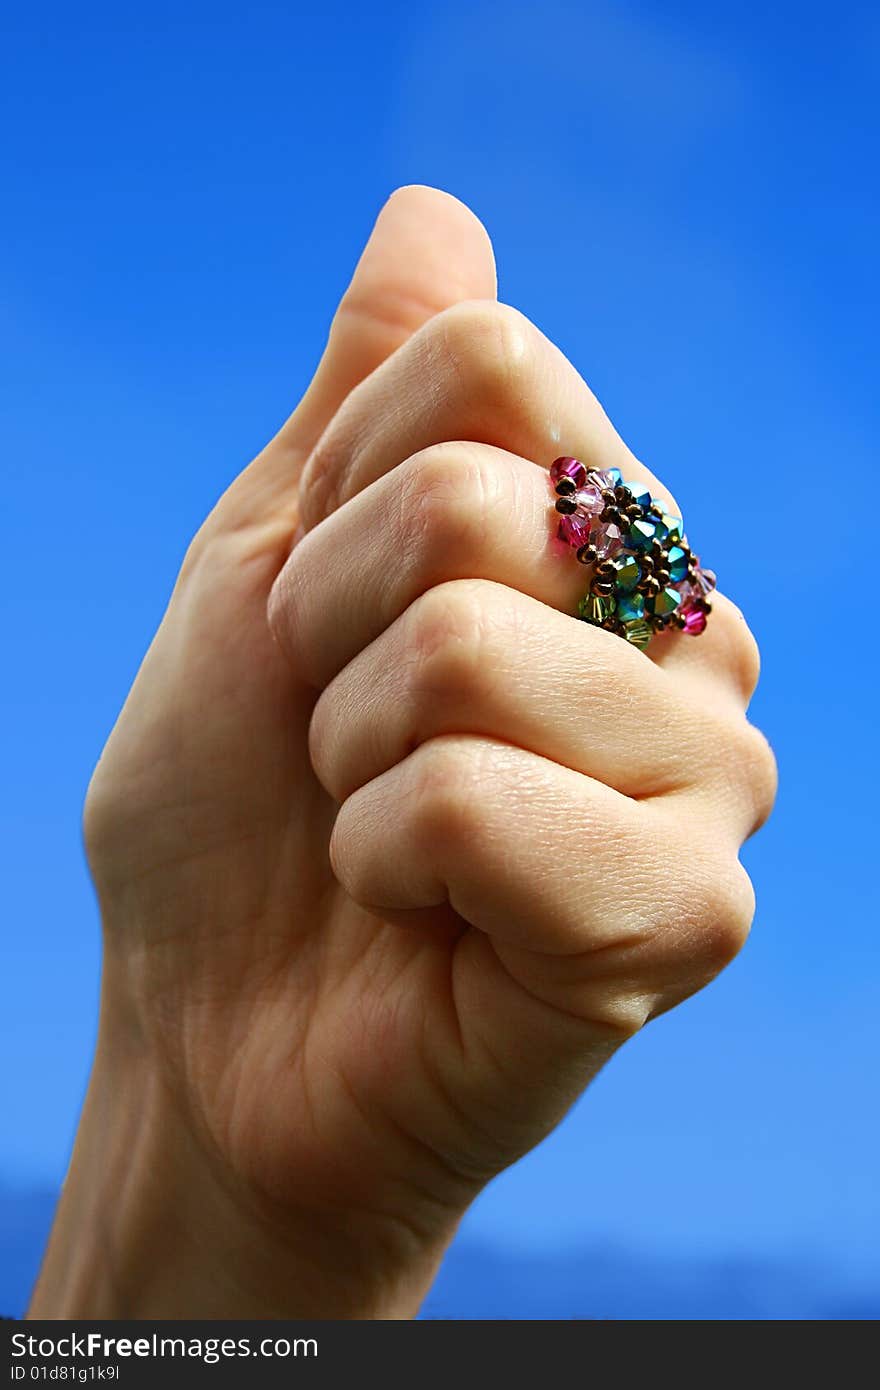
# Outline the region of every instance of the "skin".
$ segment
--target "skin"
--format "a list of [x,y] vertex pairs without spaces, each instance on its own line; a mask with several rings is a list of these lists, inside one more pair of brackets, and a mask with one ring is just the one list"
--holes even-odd
[[476,218],[451,196],[407,187],[386,204],[337,314],[316,376],[291,419],[216,505],[189,547],[170,605],[98,765],[86,798],[85,843],[101,906],[105,947],[99,1043],[71,1166],[30,1317],[413,1317],[465,1209],[487,1181],[548,1134],[608,1057],[649,1020],[709,982],[745,941],[754,899],[737,851],[769,812],[775,789],[774,759],[744,713],[759,671],[755,645],[738,610],[720,595],[703,637],[661,636],[645,656],[611,634],[571,619],[585,574],[552,535],[546,466],[561,451],[621,470],[673,499],[627,450],[574,368],[520,313],[497,303],[491,244]]

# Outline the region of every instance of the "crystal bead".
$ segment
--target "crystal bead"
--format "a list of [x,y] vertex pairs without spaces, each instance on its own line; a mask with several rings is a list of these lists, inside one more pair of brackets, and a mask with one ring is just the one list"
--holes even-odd
[[622,482],[622,476],[620,470],[614,467],[602,470],[597,470],[591,469],[589,472],[589,480],[594,483],[601,489],[603,488],[613,490]]
[[590,517],[574,513],[561,516],[557,535],[568,544],[577,549],[588,542],[590,534]]
[[683,524],[681,518],[671,513],[663,513],[660,522],[660,533],[663,539],[673,544],[682,540],[683,536]]
[[617,615],[623,623],[643,619],[645,612],[645,597],[640,593],[629,593],[619,596],[617,607]]
[[592,482],[588,481],[575,494],[575,500],[579,508],[592,514],[598,516],[604,509],[605,504],[600,491]]
[[640,506],[647,508],[650,505],[652,500],[650,492],[644,484],[630,481],[627,480],[624,484],[629,490],[632,495],[632,501]]
[[623,544],[620,527],[613,523],[596,523],[590,534],[590,542],[596,547],[598,559],[608,559],[619,551]]
[[549,471],[551,481],[555,484],[563,477],[570,478],[579,486],[583,484],[587,475],[587,468],[582,462],[570,456],[561,456],[554,461]]
[[663,589],[651,598],[651,612],[661,616],[665,616],[675,611],[681,602],[681,595],[677,589],[671,586]]
[[649,518],[643,518],[632,523],[626,538],[626,545],[628,549],[639,550],[644,550],[649,548],[656,535],[657,527],[656,522]]
[[685,579],[679,586],[682,598],[695,604],[704,599],[716,588],[717,580],[713,571],[701,568],[697,562],[696,567],[690,571]]
[[622,591],[627,592],[635,589],[641,578],[641,569],[634,554],[624,553],[617,556],[614,562],[615,566],[617,587]]
[[646,648],[653,634],[650,625],[641,618],[623,623],[625,639],[642,650]]
[[579,613],[582,618],[594,624],[600,624],[605,620],[613,615],[615,611],[615,601],[612,597],[594,594],[590,591],[579,601],[578,608]]
[[668,549],[667,558],[667,566],[671,582],[677,584],[684,580],[687,574],[688,568],[687,556],[679,546],[673,545]]
[[698,635],[704,631],[707,623],[706,613],[695,607],[688,601],[682,606],[681,615],[684,620],[683,631],[689,635]]
[[558,531],[559,537],[577,549],[590,539],[590,530],[604,508],[604,503],[600,492],[593,484],[588,482],[572,495],[565,499],[566,504],[571,503],[574,509],[562,516]]

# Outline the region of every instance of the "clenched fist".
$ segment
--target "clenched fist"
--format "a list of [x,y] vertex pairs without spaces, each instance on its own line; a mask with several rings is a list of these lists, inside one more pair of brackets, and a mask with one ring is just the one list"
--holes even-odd
[[86,800],[86,839],[106,936],[99,1046],[73,1162],[30,1315],[46,1317],[409,1317],[416,1312],[461,1215],[485,1182],[547,1134],[613,1051],[650,1019],[707,983],[742,945],[754,906],[737,850],[768,813],[776,784],[773,757],[744,714],[759,670],[755,645],[739,611],[720,595],[704,636],[658,635],[644,655],[613,634],[573,618],[585,573],[554,540],[546,465],[563,451],[641,482],[672,505],[668,492],[629,453],[576,371],[524,316],[496,302],[492,252],[483,228],[460,203],[431,189],[406,188],[386,205],[339,309],[316,377],[287,425],[223,496],[191,544],[165,617],[97,768]]

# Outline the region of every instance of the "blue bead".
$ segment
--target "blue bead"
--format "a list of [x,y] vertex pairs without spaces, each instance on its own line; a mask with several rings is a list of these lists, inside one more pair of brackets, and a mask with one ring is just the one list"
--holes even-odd
[[645,605],[644,596],[640,593],[622,595],[618,600],[617,609],[617,616],[623,623],[644,619]]
[[688,565],[687,558],[684,551],[679,546],[672,546],[668,551],[668,567],[671,581],[676,584],[680,582],[686,577]]
[[657,522],[652,518],[644,518],[633,523],[624,541],[625,546],[632,550],[644,550],[650,547],[657,534]]
[[653,613],[664,616],[674,612],[681,602],[681,593],[673,587],[666,587],[654,596],[651,601],[650,608]]
[[672,514],[668,514],[664,513],[662,517],[662,528],[663,526],[662,538],[674,543],[682,539],[683,533],[683,524],[681,518]]
[[643,507],[648,507],[651,503],[651,494],[644,484],[627,481],[624,484],[632,494],[634,502]]

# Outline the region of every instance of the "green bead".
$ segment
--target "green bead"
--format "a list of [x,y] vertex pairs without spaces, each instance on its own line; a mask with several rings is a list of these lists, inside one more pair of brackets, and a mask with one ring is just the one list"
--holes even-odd
[[598,625],[615,613],[616,604],[613,597],[598,595],[589,592],[579,600],[578,611],[581,618],[587,621]]
[[620,620],[625,623],[643,618],[645,611],[645,599],[641,593],[632,593],[624,595],[618,600],[617,615]]
[[635,555],[622,553],[613,561],[616,572],[615,577],[617,588],[627,593],[635,588],[641,577],[641,570]]
[[672,514],[668,514],[664,513],[661,518],[662,534],[662,538],[669,542],[674,543],[681,540],[683,535],[683,524],[681,518]]
[[666,587],[654,596],[651,601],[651,612],[664,616],[675,611],[681,601],[681,594],[675,588]]
[[649,624],[642,619],[624,622],[624,633],[626,640],[642,650],[646,648],[653,634],[652,629]]
[[676,583],[682,582],[687,573],[688,563],[686,554],[679,546],[673,545],[668,550],[667,567],[669,571],[671,582]]

